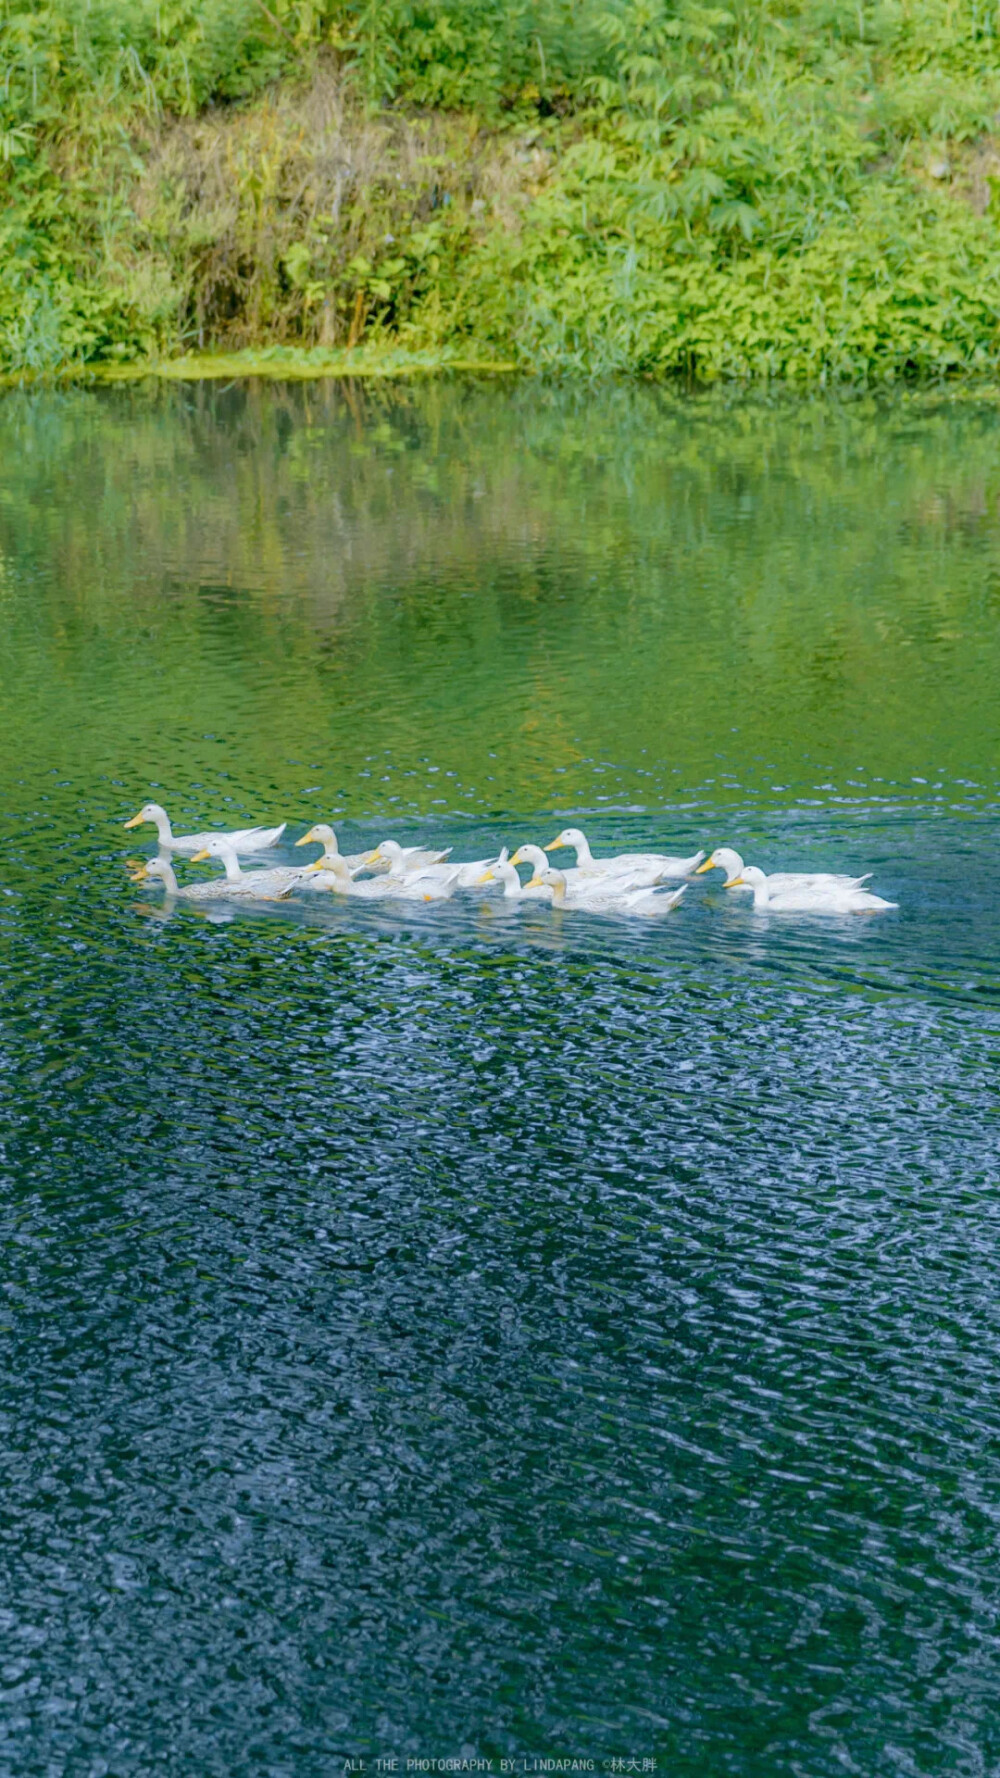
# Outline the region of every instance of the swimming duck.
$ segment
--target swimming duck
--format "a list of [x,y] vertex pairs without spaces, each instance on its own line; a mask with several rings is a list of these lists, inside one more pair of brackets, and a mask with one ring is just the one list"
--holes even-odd
[[386,870],[399,874],[443,863],[449,858],[452,847],[437,851],[418,847],[404,847],[394,840],[383,840],[379,845],[362,856],[363,867],[368,870]]
[[[517,849],[510,860],[512,867],[522,864],[531,865],[536,877],[539,873],[549,868],[549,862],[546,854],[541,847],[531,844],[524,844]],[[584,883],[597,884],[600,878],[582,871],[576,867],[568,867],[561,871],[567,882],[567,886],[572,889],[582,887]]]
[[230,892],[262,898],[271,898],[276,895],[285,896],[295,888],[312,886],[305,866],[295,867],[283,866],[260,870],[243,871],[235,849],[227,837],[213,836],[205,847],[193,855],[192,862],[220,859],[226,871],[224,881]]
[[373,878],[357,880],[353,878],[344,858],[336,855],[331,858],[323,857],[306,867],[306,874],[318,873],[333,880],[327,885],[335,893],[354,898],[370,900],[415,900],[432,901],[451,898],[455,888],[454,880],[443,880],[426,872],[416,870],[398,875],[389,873]]
[[[499,856],[475,881],[475,886],[496,882],[502,884],[504,900],[523,900],[552,902],[553,894],[551,886],[532,879],[532,885],[523,885],[515,867],[520,853],[512,860],[508,858],[506,847]],[[548,868],[540,849],[531,847],[527,850],[538,851],[543,861],[542,869]]]
[[332,827],[326,824],[317,824],[310,828],[308,832],[295,842],[296,848],[307,844],[316,843],[323,845],[323,858],[343,857],[345,863],[350,871],[359,870],[364,867],[365,854],[349,855],[340,855],[337,837]]
[[654,888],[625,886],[606,880],[602,892],[569,893],[564,873],[550,867],[530,881],[525,890],[531,890],[537,882],[552,889],[553,907],[576,911],[639,915],[663,915],[678,905],[686,890],[687,884],[670,893],[661,893]]
[[[810,885],[823,886],[836,885],[843,888],[860,887],[871,877],[871,871],[858,877],[823,872],[777,873],[765,873],[769,889],[782,892]],[[740,880],[744,872],[744,865],[741,857],[734,849],[723,847],[713,851],[693,874],[699,875],[716,868],[726,871],[727,879],[723,886],[729,888],[750,885]]]
[[[577,867],[566,867],[558,873],[565,879],[568,893],[576,900],[603,895],[611,883],[616,893],[632,888],[648,888],[659,880],[658,874],[645,870],[624,869],[620,872],[589,873]],[[532,865],[534,873],[527,886],[537,886],[542,872],[549,868],[549,862],[545,852],[539,847],[529,844],[520,847],[511,860],[511,864],[527,863]]]
[[392,841],[384,841],[374,854],[364,855],[363,869],[378,869],[385,859],[389,861],[389,875],[394,879],[411,876],[415,870],[426,880],[433,879],[457,889],[467,889],[475,885],[483,871],[495,861],[492,857],[471,861],[456,861],[449,858],[451,848],[437,853],[417,848],[402,848]]
[[[138,873],[132,876],[133,883],[154,880],[162,881],[168,897],[180,897],[197,901],[223,899],[231,899],[235,896],[259,895],[259,891],[245,887],[248,878],[244,877],[243,882],[234,884],[225,877],[217,877],[207,882],[179,885],[172,865],[169,860],[160,855],[147,861]],[[265,899],[283,899],[291,892],[289,887],[260,898]],[[272,873],[260,872],[259,876],[266,877]]]
[[165,810],[158,804],[150,802],[143,805],[139,812],[124,824],[125,829],[132,829],[147,822],[156,825],[160,850],[190,856],[202,849],[213,839],[221,838],[229,841],[237,851],[246,854],[257,852],[275,844],[285,830],[285,823],[273,828],[257,827],[220,833],[205,833],[174,836]]
[[754,890],[754,911],[829,914],[833,915],[852,914],[891,909],[899,906],[854,884],[821,883],[801,884],[782,890],[772,890],[771,882],[759,868],[751,866],[744,868],[742,875],[732,886],[746,884]]
[[629,872],[635,880],[641,876],[650,885],[664,880],[690,876],[705,857],[703,850],[687,858],[682,858],[650,853],[618,855],[612,858],[594,859],[582,830],[574,828],[563,829],[543,850],[547,852],[567,846],[576,851],[577,867],[586,875],[617,875]]

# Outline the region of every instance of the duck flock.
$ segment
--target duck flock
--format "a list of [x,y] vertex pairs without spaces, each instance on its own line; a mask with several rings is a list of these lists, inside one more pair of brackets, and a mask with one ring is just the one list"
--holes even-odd
[[[653,852],[595,858],[581,829],[567,827],[543,847],[523,844],[511,856],[505,847],[497,857],[458,862],[445,850],[402,846],[391,838],[360,854],[342,856],[334,829],[319,823],[295,841],[296,846],[319,846],[320,854],[304,866],[242,867],[241,858],[257,856],[280,841],[287,825],[175,836],[164,808],[149,802],[124,826],[129,830],[147,823],[157,827],[158,853],[135,867],[132,882],[162,882],[168,901],[283,900],[293,895],[323,892],[364,901],[440,901],[460,892],[496,890],[506,901],[548,904],[556,908],[600,914],[653,917],[675,910],[687,891],[687,880],[713,870],[724,870],[726,890],[751,889],[755,911],[832,915],[878,912],[897,906],[865,887],[871,872],[859,877],[819,872],[766,872],[745,864],[738,852],[726,847],[682,858]],[[217,861],[224,870],[207,880],[179,883],[174,866],[177,856],[195,863]],[[551,867],[547,854],[564,849],[575,851],[576,864],[563,870]],[[531,876],[523,880],[517,867],[530,867]]]

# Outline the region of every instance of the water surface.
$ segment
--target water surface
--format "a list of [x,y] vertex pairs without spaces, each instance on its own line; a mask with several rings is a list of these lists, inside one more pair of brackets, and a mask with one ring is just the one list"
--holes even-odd
[[[1000,424],[991,406],[924,398],[838,403],[439,384],[392,391],[241,385],[8,395],[0,408],[0,1221],[1,1229],[0,1772],[327,1774],[351,1759],[546,1756],[649,1761],[663,1774],[987,1773],[999,1769],[1000,1466],[998,770],[1000,719]],[[154,794],[182,826],[334,819],[346,850],[389,832],[478,856],[578,820],[598,850],[730,843],[764,866],[867,869],[900,910],[877,921],[778,921],[702,878],[674,917],[650,926],[465,900],[417,911],[317,905],[163,920],[127,880],[125,818]]]

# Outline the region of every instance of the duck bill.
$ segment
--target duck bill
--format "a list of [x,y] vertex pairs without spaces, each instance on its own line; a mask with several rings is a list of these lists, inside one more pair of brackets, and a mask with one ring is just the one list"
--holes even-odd
[[739,886],[751,886],[747,884],[742,876],[737,876],[726,881],[723,886],[727,889]]
[[693,874],[698,875],[703,874],[717,867],[712,859],[708,859],[697,867]]
[[192,863],[207,861],[212,858],[211,852],[207,849],[203,849],[192,855],[191,860]]
[[316,842],[313,830],[312,829],[294,843],[297,847]]
[[314,874],[319,872],[325,867],[325,859],[320,859],[304,867],[304,874]]
[[473,880],[473,886],[479,886],[495,880],[494,871],[488,870],[481,875]]
[[141,811],[123,824],[126,830],[130,830],[136,828],[144,823],[144,818]]
[[565,848],[567,842],[558,838],[540,848],[547,853],[553,850]]

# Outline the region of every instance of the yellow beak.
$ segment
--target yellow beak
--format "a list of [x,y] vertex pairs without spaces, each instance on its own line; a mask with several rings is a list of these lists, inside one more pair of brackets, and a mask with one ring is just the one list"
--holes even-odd
[[697,867],[693,874],[698,875],[703,874],[717,867],[711,857]]
[[478,886],[486,883],[495,880],[495,875],[492,869],[487,869],[480,877],[474,880],[474,886]]
[[738,876],[727,880],[722,887],[729,889],[736,886],[748,886],[742,876]]
[[191,863],[209,860],[213,857],[211,853],[208,849],[202,849],[191,857]]
[[320,859],[303,868],[306,874],[313,874],[318,872],[325,868],[325,859]]
[[141,812],[123,824],[126,830],[131,829],[143,824],[144,818]]
[[368,865],[382,861],[384,856],[379,848],[378,848],[363,855],[363,864]]
[[560,838],[556,838],[551,842],[541,848],[543,850],[547,852],[556,849],[564,848],[567,843]]
[[295,842],[295,846],[301,846],[310,843],[315,843],[314,830],[310,829],[305,835]]

